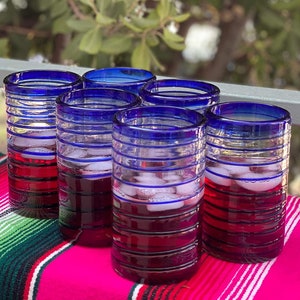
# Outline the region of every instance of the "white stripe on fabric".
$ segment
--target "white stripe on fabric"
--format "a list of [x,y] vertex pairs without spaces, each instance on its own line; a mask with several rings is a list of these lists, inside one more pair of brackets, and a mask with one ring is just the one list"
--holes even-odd
[[[226,300],[238,299],[246,299],[248,300],[253,299],[258,290],[268,273],[272,266],[276,262],[276,258],[272,260],[264,263],[255,265],[251,265],[247,266],[245,271],[240,275],[239,274],[243,265],[239,269],[234,276],[222,293],[218,299],[222,299],[226,291],[231,291],[226,298]],[[300,213],[298,209],[299,204],[294,201],[297,197],[292,197],[289,201],[287,205],[287,217],[288,221],[286,225],[286,230],[284,244],[286,244],[290,237],[294,229],[300,220]],[[240,278],[236,284],[234,284],[234,279],[241,275]],[[238,298],[244,290],[245,291],[242,298]],[[248,283],[251,279],[251,284],[248,285]],[[234,295],[237,289],[238,293]],[[256,273],[254,271],[258,269]],[[245,277],[248,280],[244,280]]]

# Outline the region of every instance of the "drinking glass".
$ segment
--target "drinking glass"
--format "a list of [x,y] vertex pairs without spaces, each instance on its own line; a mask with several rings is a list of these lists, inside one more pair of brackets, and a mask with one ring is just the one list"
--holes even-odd
[[129,109],[116,114],[114,119],[112,148],[113,164],[113,234],[112,257],[113,267],[117,273],[133,281],[155,284],[178,281],[187,278],[197,270],[202,247],[201,242],[201,209],[204,190],[205,150],[205,118],[198,112],[181,108],[162,106],[149,106]]
[[219,97],[220,91],[218,87],[210,83],[195,80],[175,79],[163,79],[159,80],[154,80],[145,84],[141,90],[140,95],[143,100],[143,105],[159,105],[174,106],[192,109],[197,111],[203,113],[211,106],[219,102]]
[[59,222],[60,230],[64,238],[68,240],[76,239],[77,244],[93,246],[103,246],[111,244],[111,209],[112,205],[111,188],[111,177],[112,169],[111,146],[112,118],[117,111],[141,104],[140,99],[137,95],[122,90],[94,88],[85,88],[60,95],[57,100],[57,145],[59,177]]
[[211,254],[222,259],[242,263],[260,262],[272,259],[279,255],[282,250],[284,242],[286,202],[288,177],[291,124],[290,114],[282,108],[270,105],[246,102],[226,102],[214,106],[207,111],[207,145],[206,178],[203,224],[203,240],[205,249]]
[[55,99],[60,94],[74,89],[82,87],[82,81],[80,75],[71,72],[55,70],[28,70],[9,74],[4,80],[7,110],[7,139],[9,191],[9,197],[10,205],[20,213],[35,217],[46,217],[57,216],[58,208],[57,174],[56,151]]
[[143,69],[139,69],[127,67],[115,67],[113,68],[107,68],[90,70],[83,75],[84,86],[88,88],[89,87],[115,88],[119,89],[123,89],[137,94],[144,84],[157,78],[149,71]]

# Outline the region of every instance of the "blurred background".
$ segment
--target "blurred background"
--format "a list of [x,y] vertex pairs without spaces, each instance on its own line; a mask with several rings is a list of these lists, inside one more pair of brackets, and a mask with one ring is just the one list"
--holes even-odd
[[[158,75],[182,77],[210,81],[299,90],[300,84],[300,0],[222,0],[62,0],[0,0],[0,57],[80,66],[94,68],[121,66],[129,66],[151,70]],[[300,163],[298,158],[300,150],[299,127],[293,125],[293,131],[290,180],[300,191]],[[3,116],[4,107],[1,103],[0,112]],[[5,125],[1,123],[1,134]]]

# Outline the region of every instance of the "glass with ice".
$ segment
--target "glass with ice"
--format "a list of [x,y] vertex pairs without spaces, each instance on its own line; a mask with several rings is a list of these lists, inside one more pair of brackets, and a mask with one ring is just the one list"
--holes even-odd
[[282,250],[284,241],[287,182],[289,163],[289,156],[291,124],[290,114],[282,108],[275,106],[256,103],[242,102],[228,102],[213,106],[207,113],[207,141],[206,180],[203,223],[203,240],[205,249],[211,254],[222,259],[243,263],[261,262],[272,259],[279,255]]
[[7,110],[7,127],[8,161],[9,195],[10,205],[20,213],[24,214],[31,217],[57,217],[58,209],[56,148],[55,100],[57,96],[70,90],[82,87],[82,81],[80,75],[70,72],[55,70],[28,70],[9,74],[4,80],[5,91]]
[[201,217],[202,199],[204,191],[205,149],[205,118],[196,111],[166,106],[144,106],[123,111],[116,114],[113,127],[113,234],[112,257],[113,266],[116,272],[125,277],[134,281],[154,284],[172,282],[187,278],[197,270],[202,247],[201,242]]
[[117,111],[135,106],[140,104],[140,98],[134,94],[126,91],[112,89],[90,88],[84,88],[60,96],[57,100],[57,148],[59,177],[59,224],[62,235],[69,240],[76,239],[77,243],[84,245],[99,246],[109,245],[111,241],[111,209],[112,205],[111,188],[112,161],[111,154],[111,137],[113,116]]
[[162,105],[180,107],[192,109],[205,114],[206,110],[213,105],[219,102],[220,89],[216,86],[210,83],[196,80],[178,79],[161,79],[150,81],[144,85],[140,91],[140,95],[143,100],[143,105]]

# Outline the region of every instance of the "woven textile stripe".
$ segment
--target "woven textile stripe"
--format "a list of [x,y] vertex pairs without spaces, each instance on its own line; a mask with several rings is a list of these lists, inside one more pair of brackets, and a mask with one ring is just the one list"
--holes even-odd
[[[27,299],[25,287],[29,279],[28,274],[32,274],[32,269],[38,260],[46,254],[50,257],[53,250],[57,250],[57,245],[61,245],[63,242],[58,229],[57,220],[51,219],[39,219],[29,218],[18,214],[10,209],[8,202],[8,195],[7,190],[8,186],[6,168],[6,163],[0,165],[0,215],[1,219],[0,226],[0,285],[1,289],[0,294],[0,299]],[[38,283],[39,274],[35,274],[36,276],[35,281]],[[34,300],[34,292],[32,295]]]
[[[136,300],[158,299],[161,300],[187,299],[191,300],[208,299],[232,300],[237,299],[254,299],[257,293],[261,287],[265,279],[269,274],[273,274],[271,271],[275,264],[276,268],[279,260],[284,260],[286,255],[290,253],[285,254],[285,248],[283,253],[276,259],[264,263],[252,264],[239,264],[223,261],[210,256],[204,253],[201,258],[201,265],[197,273],[191,279],[183,281],[177,284],[156,286],[151,286],[140,284],[136,284],[131,291],[130,298]],[[293,197],[289,197],[287,203],[287,210],[285,244],[287,244],[295,228],[300,222],[300,208],[299,198]]]
[[36,299],[37,297],[39,284],[42,272],[52,260],[53,260],[61,253],[72,246],[72,244],[65,242],[63,242],[58,245],[54,247],[43,255],[36,261],[28,275],[27,280],[25,287],[23,299]]
[[7,156],[1,153],[0,154],[0,165],[6,161]]

